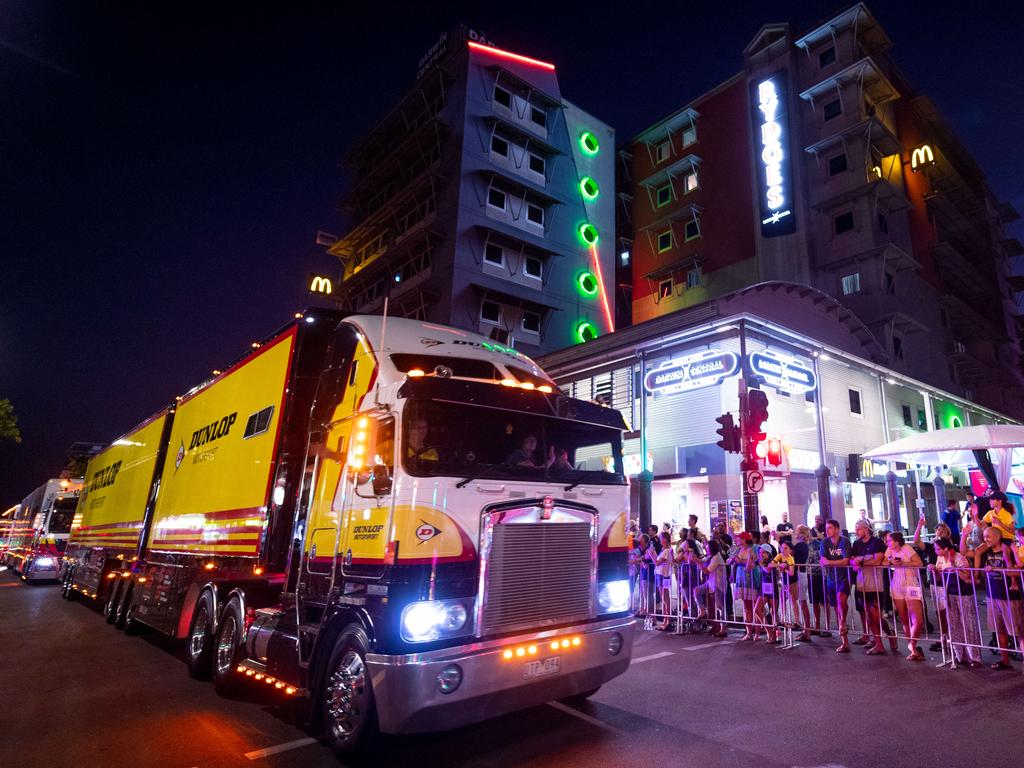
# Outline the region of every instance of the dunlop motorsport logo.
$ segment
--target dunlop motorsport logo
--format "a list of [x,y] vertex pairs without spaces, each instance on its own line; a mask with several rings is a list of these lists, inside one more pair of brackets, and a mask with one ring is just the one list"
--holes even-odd
[[121,459],[111,464],[96,471],[95,475],[89,484],[87,490],[91,491],[112,486],[116,480],[117,475],[122,464]]
[[195,452],[191,463],[196,464],[212,459],[220,446],[210,446],[210,444],[228,435],[237,418],[237,410],[196,430],[192,433],[187,451],[183,441],[181,441],[175,459],[175,472],[179,468],[186,455],[191,452]]

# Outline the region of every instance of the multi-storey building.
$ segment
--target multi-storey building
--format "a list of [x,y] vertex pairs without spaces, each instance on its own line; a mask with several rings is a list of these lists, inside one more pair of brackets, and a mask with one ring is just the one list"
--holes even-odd
[[763,26],[743,53],[743,70],[640,133],[619,151],[617,282],[632,281],[632,326],[587,344],[547,355],[539,361],[565,390],[577,397],[593,397],[621,410],[635,431],[626,437],[627,468],[640,476],[636,515],[681,524],[691,512],[707,523],[736,512],[741,497],[739,457],[717,447],[716,415],[737,410],[740,378],[763,388],[769,399],[768,431],[786,446],[782,466],[768,466],[760,507],[774,525],[787,510],[795,522],[811,522],[818,511],[852,524],[863,508],[874,520],[912,529],[920,503],[932,517],[968,478],[962,473],[861,460],[866,451],[915,432],[1020,419],[1024,396],[1014,289],[1021,287],[1008,268],[1021,245],[1004,234],[1014,209],[996,200],[976,163],[927,99],[915,92],[889,56],[890,41],[862,3],[799,35],[784,23]]
[[634,323],[661,316],[763,281],[780,280],[813,286],[860,319],[884,351],[886,362],[895,370],[1010,414],[1024,414],[1024,376],[1010,260],[1022,251],[1018,241],[1006,237],[1005,226],[1017,213],[994,197],[976,163],[928,99],[916,92],[892,61],[889,38],[867,8],[860,3],[800,35],[784,23],[764,26],[744,51],[744,70],[639,134],[621,152],[627,185],[620,193],[620,253],[628,251],[633,280],[632,311]]
[[611,128],[562,97],[554,65],[491,46],[480,34],[464,28],[443,36],[425,56],[415,85],[348,155],[355,181],[343,204],[358,223],[328,250],[342,261],[341,303],[358,312],[381,312],[387,297],[388,313],[471,329],[532,355],[561,348],[605,334],[613,328],[614,278],[614,175],[615,137]]

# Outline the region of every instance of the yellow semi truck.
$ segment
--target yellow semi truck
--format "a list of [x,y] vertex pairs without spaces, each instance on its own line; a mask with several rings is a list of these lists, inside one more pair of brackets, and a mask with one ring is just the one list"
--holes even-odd
[[528,357],[469,332],[409,320],[315,310],[305,313],[230,367],[124,435],[91,461],[67,556],[63,593],[101,602],[110,621],[131,628],[143,624],[186,641],[189,670],[226,691],[243,684],[268,686],[283,697],[307,697],[312,723],[339,754],[367,748],[376,733],[406,733],[450,728],[558,698],[587,696],[628,667],[632,643],[626,549],[628,491],[622,465],[623,418],[617,410],[569,398]]

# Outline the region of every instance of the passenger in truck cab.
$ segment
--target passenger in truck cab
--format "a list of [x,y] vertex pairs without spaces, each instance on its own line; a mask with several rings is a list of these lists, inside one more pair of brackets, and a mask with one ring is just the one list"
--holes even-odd
[[549,468],[555,461],[555,447],[549,445],[547,461],[538,464],[534,459],[537,449],[537,438],[532,434],[528,434],[523,437],[519,447],[513,450],[507,458],[506,463],[514,467],[535,468]]
[[554,460],[550,467],[551,473],[557,473],[570,472],[575,469],[568,459],[568,451],[564,448],[553,448]]
[[436,448],[429,445],[427,438],[429,433],[430,426],[426,416],[419,416],[411,422],[406,442],[406,458],[413,461],[439,461],[439,456]]

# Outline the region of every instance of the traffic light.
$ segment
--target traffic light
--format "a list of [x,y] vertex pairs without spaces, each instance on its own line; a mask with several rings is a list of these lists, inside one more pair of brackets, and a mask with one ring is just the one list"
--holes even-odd
[[767,440],[767,447],[766,456],[768,464],[775,466],[779,466],[782,462],[782,444],[780,438],[774,437]]
[[733,417],[731,413],[726,413],[714,419],[720,426],[716,431],[721,437],[717,444],[723,451],[728,452],[739,453],[741,449],[740,442],[740,432],[734,421]]
[[753,445],[765,441],[766,435],[763,430],[763,424],[768,418],[768,399],[764,391],[757,389],[751,389],[747,391],[746,404],[745,424],[747,437]]

